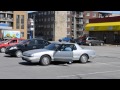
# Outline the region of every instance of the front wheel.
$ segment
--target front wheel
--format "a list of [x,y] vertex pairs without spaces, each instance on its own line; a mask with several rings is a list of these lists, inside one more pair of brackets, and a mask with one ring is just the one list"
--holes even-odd
[[50,64],[51,62],[51,58],[47,55],[43,55],[45,56],[42,56],[40,60],[40,64],[43,64],[41,65],[46,66]]
[[88,61],[88,56],[86,55],[82,55],[80,58],[80,63],[87,63]]
[[2,47],[4,48],[1,48],[1,52],[4,53],[5,53],[6,49],[7,48]]
[[17,51],[16,52],[16,57],[21,58],[22,56],[22,52],[23,51],[19,50]]

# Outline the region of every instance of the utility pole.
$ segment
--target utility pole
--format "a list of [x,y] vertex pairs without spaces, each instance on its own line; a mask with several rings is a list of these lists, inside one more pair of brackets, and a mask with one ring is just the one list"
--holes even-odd
[[76,36],[76,12],[75,10],[74,17],[74,39],[78,38]]

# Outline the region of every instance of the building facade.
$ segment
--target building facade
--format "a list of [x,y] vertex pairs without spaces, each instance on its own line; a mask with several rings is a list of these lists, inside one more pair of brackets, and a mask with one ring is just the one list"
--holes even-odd
[[[106,13],[90,11],[36,11],[38,12],[33,12],[28,14],[28,17],[34,19],[35,21],[35,36],[38,37],[44,37],[45,39],[52,40],[57,40],[59,37],[59,39],[65,37],[71,37],[76,38],[88,33],[85,29],[86,24],[90,23],[89,22],[89,19],[94,18],[101,18],[108,17],[112,14],[108,13]],[[60,25],[59,27],[56,25]],[[59,34],[56,33],[60,32],[59,33]],[[64,30],[63,28],[64,26]],[[59,35],[60,33],[60,37]]]
[[[105,13],[101,12],[89,11],[84,11],[84,26],[83,24],[84,28],[89,22],[90,24],[90,19],[100,18],[101,20],[101,18],[110,17],[112,16],[112,13]],[[89,32],[84,29],[84,34],[89,34]]]
[[0,38],[3,38],[3,33],[5,30],[12,31],[20,31],[21,35],[21,38],[27,39],[27,21],[28,15],[26,11],[0,11]]
[[120,43],[120,16],[115,16],[117,17],[112,17],[100,18],[102,19],[98,18],[94,19],[90,19],[90,23],[86,25],[85,29],[89,32],[89,36],[96,37],[99,39],[106,41],[104,42],[108,44]]
[[38,12],[29,13],[28,16],[29,18],[33,18],[35,21],[35,36],[38,37],[44,37],[45,39],[52,40],[57,40],[64,37],[74,37],[74,32],[75,30],[76,37],[80,37],[78,36],[81,35],[83,31],[83,12],[81,11],[36,11]]

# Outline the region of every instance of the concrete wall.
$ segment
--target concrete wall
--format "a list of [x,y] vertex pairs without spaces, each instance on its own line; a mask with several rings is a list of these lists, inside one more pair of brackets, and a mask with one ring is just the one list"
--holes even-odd
[[53,31],[54,33],[53,32],[54,38],[54,40],[57,41],[62,38],[67,36],[67,11],[55,11],[55,30]]

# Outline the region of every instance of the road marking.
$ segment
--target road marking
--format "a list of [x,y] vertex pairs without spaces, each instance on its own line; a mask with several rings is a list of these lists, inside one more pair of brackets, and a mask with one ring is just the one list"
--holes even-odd
[[120,67],[120,66],[116,65],[111,65],[113,64],[115,64],[118,63],[116,64],[120,63],[120,62],[111,62],[107,63],[109,62],[104,63],[100,62],[95,62],[98,64],[104,64],[116,67]]
[[80,76],[91,75],[98,74],[109,73],[116,72],[120,72],[120,70],[113,70],[115,71],[110,71],[98,72],[89,73],[83,74],[70,75],[61,76],[57,76],[58,78],[62,78],[75,76]]

